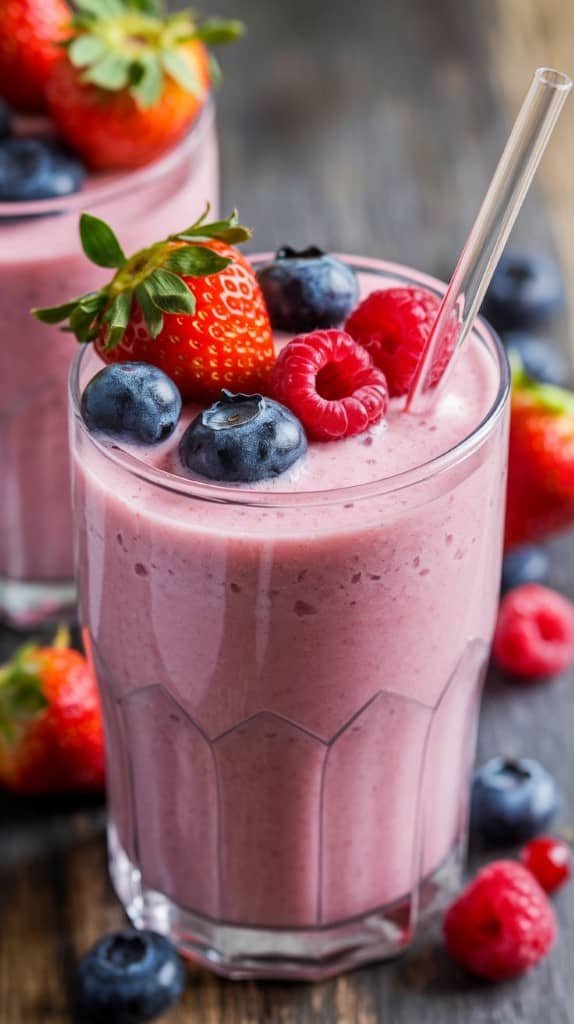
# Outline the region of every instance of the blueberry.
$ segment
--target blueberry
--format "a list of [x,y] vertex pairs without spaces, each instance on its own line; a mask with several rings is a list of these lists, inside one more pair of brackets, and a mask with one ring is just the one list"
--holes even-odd
[[490,760],[477,769],[473,778],[471,801],[471,828],[488,845],[503,846],[526,841],[546,829],[557,811],[559,800],[556,784],[552,776],[535,760],[526,758],[508,759],[498,757]]
[[210,479],[227,482],[250,482],[277,476],[293,465],[307,451],[307,440],[302,425],[292,412],[282,405],[260,395],[236,395],[224,390],[222,399],[196,417],[184,434],[180,444],[180,458],[187,469]]
[[182,404],[181,395],[172,380],[160,369],[145,363],[127,362],[109,365],[100,371],[90,380],[83,393],[81,403],[82,416],[89,430],[117,439],[148,445],[162,442],[172,434],[179,420]]
[[503,562],[501,589],[503,593],[527,583],[543,584],[547,582],[550,574],[550,559],[546,550],[540,546],[530,545],[524,545],[507,552]]
[[514,353],[518,356],[526,373],[532,380],[563,387],[569,386],[570,380],[570,370],[568,362],[564,355],[551,343],[536,335],[515,331],[504,334],[503,341],[509,354]]
[[350,267],[313,245],[301,252],[288,247],[279,248],[274,261],[262,267],[257,274],[273,327],[278,330],[295,333],[309,332],[315,329],[335,327],[343,323],[358,301],[359,291],[356,275]]
[[11,135],[12,126],[11,121],[11,113],[7,104],[0,98],[0,140],[3,140],[7,138]]
[[483,313],[496,329],[501,331],[517,328],[524,328],[545,322],[563,309],[564,294],[559,270],[554,260],[545,254],[525,253],[508,253],[502,257],[495,271],[482,308]]
[[185,983],[185,972],[183,964],[171,943],[164,937],[151,931],[139,931],[127,929],[102,938],[86,955],[79,966],[77,991],[80,1020],[100,1024],[138,1024],[153,1020],[181,998]]
[[61,146],[50,140],[28,137],[17,138],[13,137],[0,141],[0,200],[16,202],[38,200],[64,196],[81,190],[85,177],[85,171],[77,158]]

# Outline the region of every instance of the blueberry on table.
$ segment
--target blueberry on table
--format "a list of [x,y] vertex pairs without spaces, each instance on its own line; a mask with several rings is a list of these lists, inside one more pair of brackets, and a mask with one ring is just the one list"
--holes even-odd
[[493,276],[482,307],[482,313],[496,329],[502,331],[533,326],[547,321],[562,310],[564,302],[564,293],[559,269],[553,258],[541,253],[510,253],[503,255]]
[[164,937],[151,931],[139,931],[128,929],[103,937],[83,958],[78,971],[77,998],[80,1020],[96,1024],[142,1024],[155,1019],[181,998],[185,983],[185,970],[181,960],[171,943]]
[[184,466],[192,472],[218,482],[251,482],[277,476],[289,469],[307,451],[307,439],[301,423],[290,410],[277,402],[259,395],[236,395],[224,390],[222,399],[196,417],[183,435],[180,445],[180,457]]
[[79,191],[85,179],[85,170],[75,156],[53,141],[28,137],[17,138],[13,137],[0,141],[0,201],[24,202],[65,196]]
[[12,127],[10,110],[7,104],[0,98],[0,141],[8,138],[11,134]]
[[526,841],[545,830],[558,809],[559,798],[555,780],[545,768],[533,759],[526,758],[508,759],[497,757],[486,762],[476,770],[473,780],[471,795],[471,829],[488,846],[505,846]]
[[503,563],[501,589],[503,593],[527,583],[535,583],[542,584],[547,582],[550,572],[550,559],[546,550],[542,547],[534,545],[524,545],[510,550],[505,556]]
[[181,396],[176,385],[161,369],[145,363],[127,362],[108,365],[94,376],[87,385],[81,398],[81,414],[89,430],[113,438],[139,444],[152,445],[166,440],[173,432],[179,420],[182,406]]
[[297,251],[288,246],[279,249],[274,260],[258,270],[257,275],[260,287],[263,293],[272,324],[275,329],[297,334],[342,325],[358,301],[359,293],[358,282],[354,271],[346,264],[316,247],[312,246],[304,250]]
[[561,387],[568,387],[571,375],[568,360],[556,347],[553,343],[533,334],[515,331],[505,333],[503,341],[509,355],[516,354],[527,376],[532,380]]

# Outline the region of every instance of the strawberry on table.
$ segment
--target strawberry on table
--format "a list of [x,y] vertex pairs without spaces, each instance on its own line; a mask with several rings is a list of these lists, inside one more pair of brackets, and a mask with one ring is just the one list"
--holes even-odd
[[273,337],[265,304],[253,268],[234,245],[250,238],[250,232],[239,224],[236,212],[227,220],[207,223],[207,212],[192,226],[127,258],[112,230],[102,220],[83,214],[79,225],[84,252],[97,265],[116,269],[112,280],[101,289],[57,307],[32,311],[44,323],[67,322],[80,343],[93,341],[100,355],[107,363],[138,361],[153,364],[165,372],[177,385],[184,399],[208,402],[218,397],[222,388],[248,393],[265,390],[275,359]]
[[517,365],[513,374],[513,383],[506,530],[506,547],[539,540],[552,533],[574,525],[574,393],[551,385],[535,383]]
[[62,52],[57,44],[67,37],[72,13],[64,0],[0,0],[0,96],[7,100],[15,109],[28,112],[35,112],[44,109],[46,85],[51,68]]
[[89,167],[96,169],[123,169],[139,167],[153,160],[181,139],[196,117],[219,73],[217,63],[205,47],[232,42],[243,33],[241,22],[216,19],[198,20],[190,11],[164,15],[161,3],[152,0],[75,0],[77,13],[72,23],[72,37],[51,72],[48,88],[49,109],[58,132],[66,142],[80,153]]
[[70,648],[67,630],[60,630],[52,647],[24,646],[0,671],[0,783],[16,792],[26,794],[44,794],[80,790],[102,791],[104,787],[104,742],[99,700],[94,677],[84,655]]

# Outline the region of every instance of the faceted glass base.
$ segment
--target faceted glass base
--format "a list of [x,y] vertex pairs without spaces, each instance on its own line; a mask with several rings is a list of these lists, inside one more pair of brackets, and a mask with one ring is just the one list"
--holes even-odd
[[244,927],[217,922],[179,906],[166,896],[143,885],[140,871],[130,860],[118,842],[115,832],[112,828],[109,836],[111,877],[117,893],[135,927],[150,928],[168,936],[184,955],[223,976],[232,979],[283,979],[315,981],[334,976],[368,962],[383,960],[397,955],[409,945],[414,936],[415,926],[443,907],[460,885],[463,860],[463,842],[459,843],[439,869],[422,881],[415,893],[363,916],[320,928],[279,929]]
[[49,583],[37,583],[4,579],[0,577],[0,620],[14,629],[26,630],[42,624],[49,624],[53,622],[71,621],[75,618],[76,598],[76,590],[73,582]]

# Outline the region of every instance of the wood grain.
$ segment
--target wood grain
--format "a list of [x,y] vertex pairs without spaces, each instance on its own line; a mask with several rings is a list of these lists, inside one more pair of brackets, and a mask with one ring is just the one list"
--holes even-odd
[[[219,0],[217,13],[243,17],[251,24],[248,40],[224,56],[227,82],[219,100],[226,206],[238,205],[244,220],[254,226],[256,248],[313,242],[354,252],[401,260],[446,276],[475,212],[535,65],[541,63],[574,64],[574,6],[559,0],[405,0],[401,4],[374,0],[292,0],[288,3],[257,0]],[[75,962],[97,937],[123,920],[106,876],[102,808],[76,801],[29,806],[5,797],[1,802],[0,883],[0,1024],[70,1024],[73,1020],[72,981]],[[226,983],[194,968],[183,1004],[166,1017],[167,1024],[458,1024],[573,1023],[574,886],[557,900],[563,937],[553,956],[531,976],[516,984],[492,988],[470,982],[446,959],[435,928],[402,961],[364,969],[322,985]],[[533,754],[555,771],[565,794],[563,823],[568,826],[574,805],[571,741],[574,725],[573,677],[550,686],[521,690],[491,676],[483,707],[480,753]],[[574,280],[574,104],[551,145],[539,181],[515,231],[515,243],[559,249],[568,284]],[[572,593],[574,566],[571,539],[555,544],[556,583]],[[0,658],[14,646],[16,637],[0,631]]]

